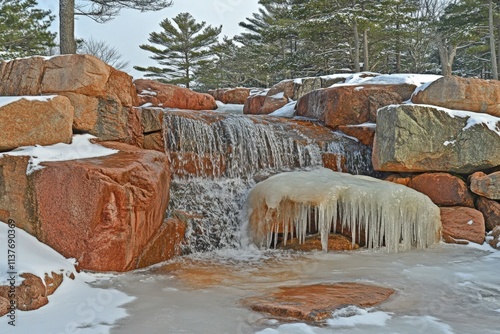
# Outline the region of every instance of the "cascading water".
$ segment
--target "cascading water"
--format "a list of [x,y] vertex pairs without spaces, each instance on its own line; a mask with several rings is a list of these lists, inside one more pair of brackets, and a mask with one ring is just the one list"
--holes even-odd
[[270,175],[285,171],[300,170],[322,166],[325,155],[335,155],[338,170],[358,174],[373,174],[370,148],[316,124],[311,122],[284,120],[276,117],[262,116],[232,115],[205,111],[201,112],[178,110],[167,110],[164,114],[164,130],[165,146],[171,162],[172,175],[171,198],[168,214],[177,216],[189,222],[184,251],[186,253],[238,246],[240,242],[241,216],[248,192],[255,184],[255,179],[263,179]]

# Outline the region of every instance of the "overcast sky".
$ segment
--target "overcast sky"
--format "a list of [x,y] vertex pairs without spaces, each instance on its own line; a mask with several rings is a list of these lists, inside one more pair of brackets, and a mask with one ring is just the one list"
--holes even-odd
[[[243,30],[237,25],[258,10],[258,0],[174,0],[174,5],[159,12],[149,12],[143,13],[131,10],[122,10],[119,16],[113,20],[104,24],[99,24],[90,19],[82,17],[77,18],[75,30],[77,38],[87,38],[92,36],[96,39],[106,41],[109,45],[117,48],[125,60],[131,61],[127,72],[136,78],[144,74],[134,70],[133,65],[146,66],[156,64],[148,58],[152,53],[140,49],[138,45],[148,43],[149,33],[161,30],[159,23],[166,18],[172,18],[182,12],[188,12],[198,21],[204,21],[213,26],[223,25],[222,36],[226,35],[231,37]],[[38,0],[39,7],[51,10],[54,15],[58,16],[58,0]],[[52,26],[54,31],[58,31],[58,17]]]

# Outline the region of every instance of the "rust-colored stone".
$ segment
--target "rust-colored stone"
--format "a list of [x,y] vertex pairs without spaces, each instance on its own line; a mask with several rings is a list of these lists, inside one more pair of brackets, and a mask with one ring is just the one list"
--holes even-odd
[[244,106],[243,113],[246,114],[260,114],[262,106],[263,106],[266,99],[266,95],[261,93],[258,94],[249,96],[246,100]]
[[125,144],[106,142],[101,145],[120,150],[117,154],[104,157],[69,161],[44,163],[45,168],[35,173],[33,190],[37,205],[37,219],[40,225],[38,239],[50,246],[67,258],[76,258],[81,269],[101,271],[125,271],[135,268],[137,257],[162,225],[164,215],[169,198],[169,168],[166,155],[159,152],[148,150],[141,150]]
[[158,230],[155,236],[150,240],[137,261],[136,267],[139,268],[166,261],[181,254],[181,244],[185,241],[186,223],[178,219],[171,218],[166,220]]
[[38,100],[30,100],[25,98],[21,98],[10,103],[0,107],[0,151],[8,151],[22,146],[49,145],[55,144],[60,142],[67,143],[71,143],[72,133],[72,126],[74,110],[70,102],[66,97],[60,96],[55,96],[47,99]]
[[496,201],[483,197],[479,196],[476,201],[476,208],[481,211],[484,217],[485,221],[485,225],[486,231],[492,231],[496,226],[500,226],[500,203]]
[[438,206],[459,206],[474,207],[474,200],[465,182],[459,178],[448,173],[423,173],[412,178],[408,186],[426,195]]
[[274,317],[306,321],[320,321],[330,317],[333,311],[350,305],[354,305],[360,307],[371,307],[380,304],[389,298],[395,291],[391,289],[372,285],[349,282],[341,282],[330,284],[318,284],[303,286],[298,286],[280,287],[279,291],[262,296],[249,298],[242,300],[243,304],[255,311],[268,313]]
[[217,89],[209,92],[215,99],[220,101],[225,104],[244,104],[250,93],[250,89],[242,87],[237,87],[235,88],[227,88]]
[[406,186],[408,186],[411,180],[411,176],[405,176],[398,174],[392,174],[388,176],[383,180],[399,184]]
[[142,105],[146,103],[150,103],[154,106],[160,106],[166,108],[174,108],[194,110],[215,110],[217,107],[214,97],[208,94],[198,93],[186,88],[183,88],[175,85],[165,84],[156,81],[145,79],[138,79],[134,81],[139,99],[139,104]]
[[45,64],[45,61],[43,57],[31,57],[29,58],[16,59],[9,61],[4,61],[0,62],[0,96],[32,96],[41,94],[41,83],[43,76]]
[[334,87],[312,91],[298,100],[296,108],[297,115],[313,118],[323,121],[326,125],[332,128],[336,128],[340,125],[353,125],[376,121],[377,110],[382,107],[393,104],[400,104],[403,100],[397,92],[394,92],[394,85],[365,85],[363,86],[344,86]]
[[7,298],[1,297],[0,298],[0,318],[8,313],[9,313],[10,309],[10,302]]
[[360,124],[361,125],[341,125],[337,128],[347,135],[357,138],[362,144],[372,147],[376,130],[375,126],[368,125],[364,125]]
[[136,89],[131,76],[124,72],[111,68],[109,78],[105,88],[107,98],[113,100],[120,101],[121,105],[127,107],[139,106],[139,101]]
[[497,101],[500,101],[500,82],[493,80],[486,80],[474,78],[466,78],[454,76],[445,76],[430,84],[425,90],[422,90],[412,97],[412,103],[434,105],[450,109],[466,110],[475,112],[486,113],[495,116],[500,116],[500,106]]
[[485,227],[483,215],[480,211],[466,207],[444,207],[440,208],[441,212],[442,230],[442,236],[449,236],[457,240],[464,239],[475,243],[482,244],[485,238]]
[[500,200],[500,172],[495,172],[487,175],[482,172],[475,172],[470,177],[470,185],[471,191],[481,196],[496,200]]
[[41,89],[42,93],[46,94],[66,92],[70,92],[92,96],[105,96],[107,83],[109,79],[111,71],[111,67],[96,57],[88,55],[71,54],[73,55],[63,55],[51,58],[45,61],[45,70],[41,84]]
[[322,157],[323,167],[339,172],[347,172],[347,170],[345,166],[346,164],[346,157],[339,154],[333,153],[322,153]]

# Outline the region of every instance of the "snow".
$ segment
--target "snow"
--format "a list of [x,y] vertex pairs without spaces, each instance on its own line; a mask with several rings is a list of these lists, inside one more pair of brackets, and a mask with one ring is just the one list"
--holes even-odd
[[364,127],[371,128],[375,129],[376,127],[376,123],[369,122],[365,122],[365,123],[350,125],[346,125],[346,127]]
[[[381,248],[385,242],[387,252],[410,249],[415,243],[418,248],[426,248],[439,240],[441,224],[439,208],[426,196],[407,187],[365,176],[334,172],[324,167],[312,171],[283,173],[275,175],[257,184],[250,192],[247,200],[250,236],[251,240],[259,247],[270,247],[273,241],[276,247],[277,231],[284,231],[284,244],[286,244],[289,232],[296,235],[300,242],[304,242],[308,226],[314,224],[321,236],[323,250],[327,250],[328,235],[332,229],[336,231],[336,224],[332,224],[338,217],[343,227],[353,231],[353,244],[359,237],[357,231],[365,229],[365,245],[369,248]],[[316,218],[311,220],[313,213]]]
[[468,225],[472,225],[474,223],[473,220],[471,220],[467,222]]
[[235,114],[243,114],[243,112],[244,104],[225,104],[222,102],[218,100],[216,100],[217,108],[215,111],[219,112],[223,112]]
[[284,92],[279,92],[271,96],[270,97],[270,98],[279,99],[283,99],[284,97]]
[[[135,298],[113,289],[94,288],[89,284],[100,278],[83,272],[77,273],[74,267],[74,259],[67,259],[45,244],[40,243],[37,239],[20,229],[16,228],[15,233],[16,249],[16,271],[18,275],[29,272],[41,277],[46,273],[56,272],[64,274],[63,282],[53,295],[48,297],[49,303],[40,309],[31,311],[22,311],[16,310],[16,318],[15,327],[8,324],[6,316],[0,319],[0,330],[1,334],[28,333],[76,333],[80,334],[89,333],[109,333],[112,325],[118,320],[128,315],[121,306],[133,300]],[[5,254],[0,257],[0,284],[4,283],[6,278],[7,258],[7,249],[2,246],[7,244],[7,232],[9,228],[7,224],[0,222],[0,238],[1,252]],[[68,277],[72,272],[76,276],[73,280]]]
[[89,134],[84,134],[82,135],[74,135],[71,144],[60,143],[48,146],[39,146],[41,145],[21,147],[15,150],[3,153],[0,153],[0,158],[6,155],[13,156],[29,156],[31,157],[29,161],[26,173],[28,175],[35,171],[44,168],[40,165],[42,162],[57,161],[64,161],[80,159],[100,157],[110,155],[118,152],[118,150],[110,149],[90,142],[91,139],[96,137]]
[[147,90],[143,90],[138,94],[141,95],[146,95],[153,96],[157,96],[157,93],[153,91]]
[[[67,259],[63,257],[48,246],[39,242],[36,238],[32,236],[20,229],[14,227],[15,235],[15,245],[14,250],[16,257],[15,270],[16,274],[31,273],[39,277],[43,278],[46,272],[51,277],[51,272],[62,273],[66,276],[76,272],[74,267],[75,259]],[[0,259],[0,285],[4,285],[8,283],[9,276],[7,272],[11,271],[6,261],[8,256],[2,256]],[[9,225],[0,221],[0,245],[7,245],[7,240]],[[7,255],[7,246],[3,250]]]
[[303,79],[301,78],[297,78],[293,80],[294,84],[302,85],[303,81]]
[[291,101],[284,106],[280,108],[269,114],[269,116],[284,117],[290,118],[294,117],[295,113],[295,109],[297,102],[298,101]]
[[451,140],[453,141],[446,141],[442,144],[444,144],[444,146],[453,145],[456,143],[456,140]]
[[384,326],[386,325],[387,320],[391,319],[391,315],[385,312],[380,311],[370,312],[368,310],[359,308],[354,306],[351,306],[338,310],[333,313],[333,319],[328,319],[327,324],[331,327],[335,328],[344,327],[355,327],[361,325]]
[[474,126],[479,124],[483,124],[487,126],[491,131],[497,133],[500,137],[500,118],[487,114],[461,110],[455,110],[429,105],[424,105],[438,109],[445,112],[451,116],[452,118],[456,117],[463,118],[468,118],[466,126],[462,130],[464,131]]
[[417,86],[417,89],[423,85],[427,85],[440,78],[441,76],[437,75],[419,74],[386,74],[382,75],[377,73],[367,72],[359,72],[351,75],[347,77],[344,83],[335,84],[331,87],[367,84],[380,85],[386,85],[391,84],[395,85],[400,84],[411,84]]
[[0,108],[12,103],[20,100],[37,101],[46,102],[56,97],[58,95],[47,95],[43,96],[1,96],[0,99]]

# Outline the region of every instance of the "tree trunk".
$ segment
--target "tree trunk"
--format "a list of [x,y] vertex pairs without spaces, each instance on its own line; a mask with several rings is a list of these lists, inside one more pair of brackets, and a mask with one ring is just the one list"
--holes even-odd
[[353,24],[354,44],[354,60],[353,58],[354,66],[354,71],[356,72],[360,72],[360,45],[359,37],[358,28],[356,20],[354,20]]
[[448,45],[448,43],[443,36],[437,34],[437,41],[440,59],[442,71],[442,76],[448,76],[452,75],[452,67],[454,59],[456,55],[457,49],[458,46],[452,44]]
[[368,33],[369,29],[364,29],[363,34],[363,46],[364,54],[363,69],[364,71],[368,71],[370,70],[369,63],[369,52]]
[[489,34],[490,46],[491,58],[492,76],[494,80],[498,80],[498,72],[496,56],[495,39],[494,32],[493,11],[493,1],[489,0]]
[[59,26],[60,44],[60,54],[76,54],[76,43],[74,33],[74,25],[75,17],[74,19],[75,0],[60,0],[59,5],[60,27]]

